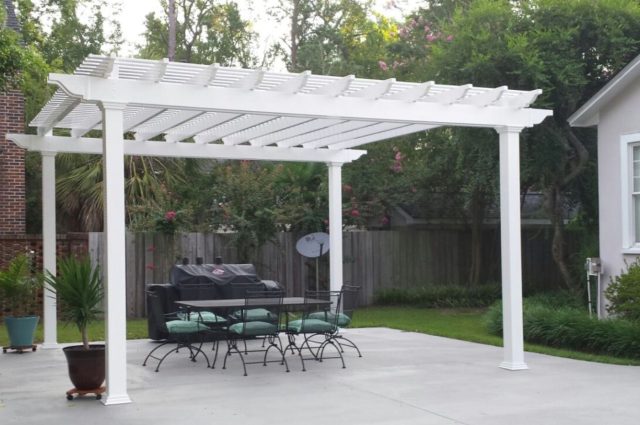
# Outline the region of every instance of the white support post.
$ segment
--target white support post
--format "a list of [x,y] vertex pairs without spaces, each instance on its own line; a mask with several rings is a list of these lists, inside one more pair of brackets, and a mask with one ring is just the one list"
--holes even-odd
[[499,134],[500,168],[500,205],[502,284],[504,359],[499,367],[510,370],[519,370],[528,369],[524,359],[523,324],[521,253],[520,189],[520,175],[519,134],[522,128],[502,127],[497,129]]
[[127,392],[126,335],[126,306],[125,208],[123,125],[123,112],[125,105],[121,104],[101,103],[103,119],[103,162],[104,196],[104,278],[106,303],[105,322],[106,366],[106,382],[107,394],[103,401],[104,405],[122,404],[131,402]]
[[[46,152],[42,152],[42,226],[43,248],[43,272],[48,272],[55,276],[56,273],[56,210],[55,153]],[[48,283],[45,283],[43,306],[44,338],[42,349],[49,349],[58,348],[57,337],[57,298],[54,292]]]
[[328,163],[329,191],[329,224],[330,246],[329,255],[330,253],[330,290],[337,291],[342,288],[343,279],[342,228],[342,200],[341,163]]

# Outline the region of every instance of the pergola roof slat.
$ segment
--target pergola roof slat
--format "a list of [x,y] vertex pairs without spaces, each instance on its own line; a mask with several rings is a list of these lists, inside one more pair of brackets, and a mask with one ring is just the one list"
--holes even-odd
[[196,135],[193,139],[198,143],[209,143],[224,138],[224,137],[241,131],[273,119],[277,117],[273,116],[259,115],[253,115],[247,114],[226,122],[206,131]]
[[330,136],[369,126],[376,124],[374,121],[344,121],[344,122],[321,129],[317,131],[306,133],[302,135],[281,141],[277,143],[279,147],[289,147],[302,145],[314,141],[322,140]]
[[280,147],[286,147],[285,142],[286,140],[299,135],[312,132],[321,129],[343,122],[342,120],[330,119],[313,119],[286,129],[277,131],[252,139],[250,143],[255,146],[263,146],[276,143]]
[[302,147],[307,148],[317,148],[324,147],[347,140],[351,140],[373,134],[376,134],[385,131],[406,127],[406,124],[391,123],[387,122],[383,122],[381,123],[377,123],[349,131],[344,131],[329,137],[324,137],[315,141],[302,144]]
[[327,149],[331,150],[340,149],[340,150],[349,149],[370,143],[404,135],[412,134],[418,132],[425,131],[436,127],[434,126],[416,124],[410,124],[402,127],[368,135],[366,136],[343,142],[329,145]]

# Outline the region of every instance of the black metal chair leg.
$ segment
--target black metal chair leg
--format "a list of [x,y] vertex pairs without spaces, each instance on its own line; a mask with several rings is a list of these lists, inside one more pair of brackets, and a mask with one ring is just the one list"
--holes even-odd
[[162,347],[171,344],[175,343],[173,342],[166,342],[162,343],[149,352],[144,361],[142,365],[145,366],[146,366],[148,359],[151,358],[158,359],[155,357],[153,357],[153,353],[155,352]]
[[359,357],[362,357],[362,355],[359,349],[355,343],[354,343],[349,339],[341,335],[339,335],[335,337],[336,341],[339,345],[340,344],[338,340],[340,339],[348,342],[350,344],[343,344],[349,347],[354,348],[357,352]]

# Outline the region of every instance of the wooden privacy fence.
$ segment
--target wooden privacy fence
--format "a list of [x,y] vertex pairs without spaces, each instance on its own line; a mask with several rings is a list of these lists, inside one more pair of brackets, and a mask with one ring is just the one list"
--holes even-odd
[[[371,304],[376,291],[388,288],[408,288],[433,285],[466,284],[471,259],[470,232],[464,229],[426,229],[405,231],[369,231],[345,232],[343,242],[344,280],[361,286],[361,304]],[[231,234],[189,233],[170,235],[156,233],[129,233],[126,238],[127,310],[128,317],[141,317],[145,315],[145,284],[168,282],[171,266],[186,257],[193,264],[199,256],[206,263],[212,263],[218,255],[227,263],[237,263],[237,254],[231,242]],[[278,281],[286,287],[288,296],[302,295],[305,288],[315,287],[315,260],[302,257],[295,249],[298,236],[290,233],[279,233],[274,242],[263,246],[254,262],[261,278]],[[551,235],[539,230],[525,229],[523,233],[523,277],[526,290],[557,289],[560,285],[560,275],[551,257],[550,246]],[[500,282],[500,250],[499,231],[489,228],[484,234],[482,251],[483,259],[482,281]],[[89,252],[94,263],[102,263],[102,233],[89,233]],[[328,259],[325,255],[320,262],[320,286],[326,288],[328,284]],[[570,237],[569,251],[574,250],[577,244],[576,238]]]

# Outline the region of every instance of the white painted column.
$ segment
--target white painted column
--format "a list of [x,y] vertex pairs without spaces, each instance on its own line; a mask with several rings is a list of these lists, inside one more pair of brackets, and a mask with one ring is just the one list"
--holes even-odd
[[330,261],[330,290],[337,291],[342,288],[343,280],[343,261],[342,220],[342,200],[341,163],[328,163],[329,217],[330,250],[329,249]]
[[127,392],[126,333],[126,322],[125,221],[125,196],[123,130],[123,111],[126,105],[120,104],[101,103],[103,122],[103,161],[104,195],[104,278],[106,303],[105,322],[106,366],[106,381],[107,395],[103,399],[103,403],[107,405],[127,403],[131,402]]
[[[42,226],[43,248],[43,271],[56,275],[56,246],[57,240],[56,233],[56,194],[55,153],[47,152],[42,152]],[[43,349],[49,349],[58,348],[57,339],[57,298],[49,284],[45,282],[43,310],[44,340],[42,346]]]
[[502,287],[504,355],[504,359],[499,367],[510,370],[517,370],[528,369],[524,359],[523,326],[521,249],[520,190],[520,172],[519,139],[520,128],[503,127],[497,129],[499,135],[500,165],[500,208],[501,242]]

